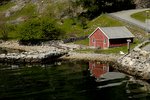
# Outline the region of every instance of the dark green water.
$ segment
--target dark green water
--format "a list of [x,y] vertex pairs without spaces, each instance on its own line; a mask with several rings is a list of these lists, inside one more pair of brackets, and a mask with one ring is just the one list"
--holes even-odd
[[1,64],[0,67],[0,100],[97,100],[95,99],[104,100],[149,100],[150,98],[149,90],[149,86],[142,85],[138,83],[135,80],[134,82],[130,81],[132,79],[127,76],[114,70],[110,65],[106,64],[102,64],[95,62],[64,62],[44,65],[7,65]]

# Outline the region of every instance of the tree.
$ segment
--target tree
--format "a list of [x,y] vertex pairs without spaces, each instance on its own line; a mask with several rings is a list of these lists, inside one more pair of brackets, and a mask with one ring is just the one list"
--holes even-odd
[[8,38],[8,24],[6,24],[5,18],[3,13],[1,13],[0,18],[0,32],[2,36],[3,41],[4,40],[7,40]]
[[87,11],[81,14],[81,15],[86,17],[92,19],[97,16],[101,14],[102,13],[108,12],[112,12],[122,10],[129,9],[133,8],[131,9],[135,8],[135,4],[134,4],[133,0],[78,0],[76,1],[77,5],[82,5],[82,7],[84,7]]
[[0,0],[0,5],[2,5],[7,3],[11,0]]
[[50,19],[51,18],[46,18],[46,17],[42,19],[41,22],[42,32],[42,36],[43,38],[48,40],[48,39],[52,40],[59,39],[64,35],[64,31],[60,28],[57,26],[59,26],[55,21]]
[[64,32],[58,27],[57,26],[55,22],[56,21],[54,21],[49,18],[43,17],[39,17],[41,18],[36,18],[29,20],[21,25],[22,26],[18,28],[18,31],[20,35],[20,39],[23,40],[27,41],[30,40],[32,41],[37,40],[50,40],[59,39],[61,35],[63,35]]

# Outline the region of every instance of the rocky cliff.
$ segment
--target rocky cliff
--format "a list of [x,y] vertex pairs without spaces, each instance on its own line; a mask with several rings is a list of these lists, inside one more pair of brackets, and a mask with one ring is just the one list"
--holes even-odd
[[150,0],[134,0],[135,4],[136,4],[136,8],[149,8],[150,6]]

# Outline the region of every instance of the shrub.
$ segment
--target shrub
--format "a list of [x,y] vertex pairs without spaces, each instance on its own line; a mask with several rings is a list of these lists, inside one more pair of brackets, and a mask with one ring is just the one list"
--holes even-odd
[[4,23],[2,24],[0,24],[0,32],[2,36],[2,38],[3,40],[7,40],[8,38],[8,25]]
[[49,40],[60,39],[60,37],[64,32],[59,28],[55,22],[56,21],[51,20],[50,18],[46,18],[46,17],[43,18],[39,17],[41,18],[36,18],[29,20],[21,25],[18,29],[18,31],[20,35],[20,39],[24,41],[28,41],[31,40],[29,41],[42,40]]

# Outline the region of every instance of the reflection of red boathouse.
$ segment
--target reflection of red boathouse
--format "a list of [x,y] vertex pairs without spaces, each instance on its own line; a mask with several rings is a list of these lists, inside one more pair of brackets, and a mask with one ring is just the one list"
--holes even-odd
[[104,74],[108,72],[109,72],[109,65],[107,64],[102,64],[98,62],[89,62],[89,68],[91,75],[95,77],[95,78],[99,78],[100,77]]

